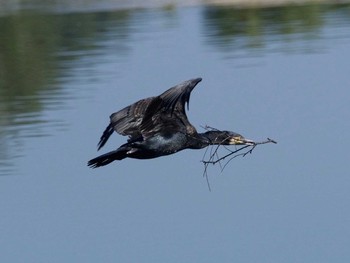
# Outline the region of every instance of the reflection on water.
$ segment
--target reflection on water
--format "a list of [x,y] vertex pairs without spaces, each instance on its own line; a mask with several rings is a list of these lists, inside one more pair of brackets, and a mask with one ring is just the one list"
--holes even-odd
[[[127,57],[130,49],[142,42],[144,38],[153,39],[152,26],[145,28],[143,24],[151,22],[153,13],[166,13],[163,18],[166,24],[170,10],[153,10],[151,15],[146,15],[148,10],[121,11],[60,14],[27,13],[10,14],[0,17],[0,143],[0,175],[10,174],[17,158],[24,155],[23,145],[29,138],[53,135],[59,130],[65,130],[67,125],[59,112],[65,109],[65,101],[75,99],[74,87],[68,90],[62,88],[62,84],[67,83],[78,76],[90,77],[95,73],[88,71],[90,65],[101,63],[99,55],[105,52],[104,47],[112,43],[114,51],[119,58]],[[312,42],[321,37],[320,32],[327,27],[336,27],[336,24],[349,23],[349,5],[309,5],[305,6],[295,6],[240,10],[234,8],[205,6],[200,8],[204,12],[199,12],[204,42],[208,43],[212,48],[221,50],[226,54],[239,55],[239,52],[246,55],[252,51],[274,52],[285,47],[291,42],[301,43],[305,41]],[[268,43],[277,43],[274,50],[265,49]],[[179,28],[180,31],[187,28]],[[341,38],[345,36],[335,36]]]
[[119,25],[114,28],[113,36],[120,28],[118,38],[122,40],[127,33],[123,32],[126,28],[124,21],[128,19],[128,12],[115,12],[113,13],[73,14],[64,15],[22,14],[0,17],[0,33],[2,37],[0,44],[0,137],[1,144],[0,155],[1,174],[7,174],[13,159],[23,154],[22,145],[27,138],[46,136],[55,133],[55,130],[64,128],[64,120],[52,116],[54,111],[63,110],[66,99],[74,99],[74,92],[62,90],[61,83],[69,80],[72,76],[72,65],[77,66],[74,61],[79,60],[88,55],[90,59],[94,57],[93,52],[98,51],[97,38],[100,42],[111,37],[106,33],[109,29],[111,23]]
[[[302,6],[288,6],[254,9],[241,9],[222,7],[211,7],[205,8],[203,19],[203,24],[205,25],[204,32],[208,42],[216,48],[221,48],[226,53],[233,52],[243,52],[248,53],[253,51],[270,52],[280,51],[293,52],[295,51],[300,52],[306,51],[319,52],[319,48],[313,50],[309,47],[317,44],[315,40],[321,38],[320,34],[325,27],[330,27],[339,26],[342,24],[348,26],[350,21],[349,10],[349,5],[330,5],[311,4]],[[269,43],[270,50],[266,49]],[[328,36],[334,38],[333,34]]]

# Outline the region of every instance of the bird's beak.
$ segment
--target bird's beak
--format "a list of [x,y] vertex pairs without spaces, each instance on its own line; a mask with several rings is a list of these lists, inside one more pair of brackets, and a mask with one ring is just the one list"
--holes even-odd
[[251,140],[247,139],[243,138],[245,137],[239,136],[235,136],[230,139],[229,144],[234,145],[255,145],[255,142]]

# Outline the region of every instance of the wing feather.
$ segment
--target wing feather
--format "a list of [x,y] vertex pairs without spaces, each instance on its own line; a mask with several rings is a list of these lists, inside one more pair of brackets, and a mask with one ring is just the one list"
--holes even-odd
[[173,132],[177,131],[185,133],[193,133],[197,131],[195,129],[188,120],[185,109],[185,104],[189,105],[190,95],[195,86],[203,79],[200,78],[189,80],[169,89],[154,99],[150,104],[145,112],[145,114],[141,124],[141,130],[142,136],[147,137],[160,132],[169,131]]
[[137,101],[137,102],[126,107],[121,110],[110,115],[110,123],[102,136],[99,144],[100,148],[106,143],[113,130],[122,135],[129,136],[129,141],[137,140],[141,138],[145,139],[146,138],[160,132],[171,131],[178,131],[191,134],[197,131],[195,129],[190,123],[187,118],[185,110],[185,104],[189,105],[190,95],[195,86],[203,79],[197,78],[186,81],[171,88],[156,97],[151,97]]
[[137,137],[141,136],[140,126],[144,117],[145,112],[150,104],[156,97],[151,97],[149,98],[143,99],[133,104],[128,106],[121,110],[115,113],[110,116],[110,120],[113,127],[116,132],[124,136]]

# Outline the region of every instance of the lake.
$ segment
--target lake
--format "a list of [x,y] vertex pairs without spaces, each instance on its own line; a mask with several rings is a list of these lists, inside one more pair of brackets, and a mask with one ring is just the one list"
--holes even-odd
[[[345,146],[350,145],[350,77],[350,4],[327,5],[315,4],[257,8],[204,5],[182,6],[170,5],[148,8],[127,8],[122,4],[113,6],[96,2],[92,9],[81,6],[29,6],[1,10],[0,17],[0,202],[1,262],[348,262],[350,258],[350,197],[349,156]],[[198,77],[203,78],[191,95],[188,119],[202,133],[205,125],[224,130],[232,130],[258,142],[270,137],[279,143],[260,145],[249,155],[232,159],[222,171],[219,165],[209,166],[207,172],[211,192],[203,175],[205,150],[186,150],[170,156],[149,160],[125,159],[97,169],[87,168],[87,160],[114,149],[126,142],[126,137],[114,134],[103,149],[97,152],[97,144],[111,114],[140,99],[157,95],[182,81]],[[221,156],[228,152],[222,148]]]

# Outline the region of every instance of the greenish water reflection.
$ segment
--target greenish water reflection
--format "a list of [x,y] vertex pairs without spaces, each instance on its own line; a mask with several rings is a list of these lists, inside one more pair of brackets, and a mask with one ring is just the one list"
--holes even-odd
[[[68,65],[99,48],[96,42],[109,37],[105,32],[112,22],[119,30],[119,39],[125,38],[127,28],[128,12],[123,11],[119,12],[57,15],[37,13],[23,13],[0,17],[0,33],[1,37],[0,46],[0,139],[1,143],[0,152],[0,167],[0,174],[7,171],[7,167],[15,156],[14,152],[19,152],[25,139],[29,137],[38,137],[52,134],[48,128],[56,128],[65,122],[61,119],[53,119],[42,114],[46,110],[53,108],[59,108],[65,99],[71,99],[62,88],[60,84],[65,81],[64,77],[70,75],[70,69]],[[72,52],[67,57],[66,52]]]
[[[104,53],[102,42],[112,40],[116,46],[114,51],[122,56],[127,55],[127,49],[139,44],[133,41],[132,35],[140,33],[139,27],[145,22],[153,17],[146,15],[143,19],[142,14],[150,11],[144,10],[127,10],[121,11],[59,14],[48,14],[37,12],[28,12],[12,14],[0,17],[0,131],[0,163],[1,167],[0,174],[6,174],[18,152],[25,155],[21,150],[26,139],[54,134],[53,130],[65,124],[65,119],[58,117],[52,119],[49,114],[42,114],[46,111],[60,109],[66,99],[74,99],[74,91],[63,90],[61,84],[67,81],[65,77],[69,76],[74,62],[86,56],[86,63],[95,63],[99,53]],[[262,48],[268,43],[278,40],[282,45],[292,40],[297,41],[305,39],[312,40],[318,37],[318,32],[334,22],[349,23],[349,5],[315,5],[291,6],[257,9],[242,9],[207,6],[201,7],[200,17],[204,40],[214,48],[227,52],[231,50],[244,52]],[[181,12],[181,10],[161,10],[151,12]],[[146,37],[153,39],[153,33],[151,29]],[[261,50],[266,53],[270,50]]]
[[350,4],[336,5],[323,5],[314,3],[306,5],[295,5],[266,8],[260,8],[242,9],[222,7],[209,7],[205,9],[203,17],[205,28],[203,33],[207,36],[208,42],[217,47],[224,49],[252,49],[263,48],[268,43],[272,41],[279,41],[286,43],[293,41],[310,40],[318,38],[318,33],[328,24],[337,21],[343,23],[350,23]]

